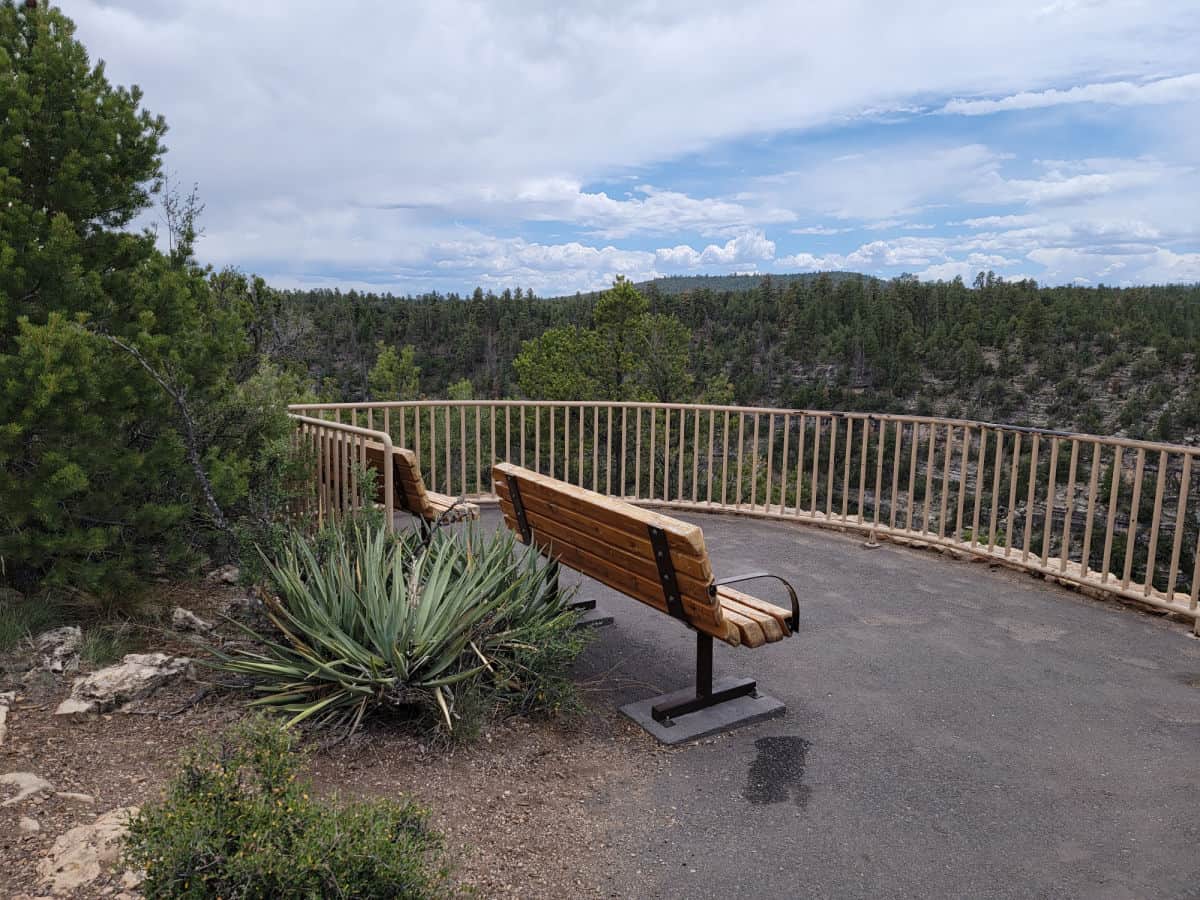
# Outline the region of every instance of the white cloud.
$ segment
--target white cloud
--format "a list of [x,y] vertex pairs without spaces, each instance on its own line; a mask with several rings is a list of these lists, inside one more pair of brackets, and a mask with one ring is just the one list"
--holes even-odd
[[1200,72],[1139,83],[1125,81],[1094,83],[1072,87],[1066,90],[1052,89],[1032,92],[1026,91],[998,99],[954,99],[944,105],[939,112],[972,116],[1015,110],[1024,110],[1079,103],[1100,103],[1121,106],[1180,103],[1200,99]]
[[1023,226],[1044,223],[1045,217],[1039,214],[1009,214],[1007,215],[995,215],[971,218],[958,222],[951,222],[950,225],[961,225],[971,228],[999,228]]
[[766,203],[769,197],[785,208],[808,211],[817,216],[872,223],[881,228],[897,227],[905,223],[905,217],[938,205],[956,193],[968,191],[986,179],[996,177],[1006,156],[982,144],[950,145],[919,141],[877,148],[832,159],[815,160],[799,168],[755,179],[759,203]]
[[[105,58],[110,79],[143,86],[146,106],[170,121],[168,167],[185,185],[197,180],[206,203],[204,260],[255,269],[282,283],[332,278],[402,291],[432,286],[462,290],[507,279],[550,291],[594,284],[611,273],[811,264],[932,267],[965,261],[970,252],[1023,259],[1032,249],[1083,246],[1087,222],[1118,222],[1113,234],[1091,237],[1104,254],[1140,244],[1174,248],[1142,271],[1189,273],[1184,241],[1194,241],[1200,133],[1195,127],[1196,75],[1160,76],[1196,70],[1195,0],[1156,0],[1151,28],[1144,4],[970,0],[933,9],[923,0],[897,0],[882,19],[877,4],[798,4],[784,0],[752,0],[733,6],[712,0],[560,4],[537,0],[502,5],[460,0],[429,4],[262,0],[251,4],[224,0],[78,0],[68,9],[93,57]],[[1084,102],[1140,104],[1120,111],[1123,131],[1160,155],[1160,160],[1061,162],[1027,175],[1010,155],[1035,156],[1038,133],[945,135],[953,120],[921,112],[945,106],[946,97],[963,97],[960,113]],[[947,206],[976,234],[944,245],[868,242],[821,257],[792,246],[785,230],[827,237],[890,219],[900,231],[920,231]],[[854,121],[845,141],[771,141],[781,131],[831,130]],[[863,115],[907,118],[903,136],[879,136],[892,126],[862,122]],[[1046,220],[985,221],[1019,212],[1033,206]]]
[[981,271],[992,271],[1006,268],[1019,264],[1019,260],[1011,259],[998,255],[972,253],[963,258],[934,264],[916,273],[917,277],[926,281],[934,281],[938,280],[949,281],[958,276],[968,283]]
[[750,264],[770,260],[774,257],[776,244],[759,231],[751,231],[731,239],[723,245],[710,244],[700,252],[686,245],[658,249],[655,254],[658,261],[665,266],[684,268],[695,268],[706,265],[725,267]]
[[790,233],[798,235],[813,235],[830,236],[844,233],[854,230],[849,228],[839,228],[820,225],[790,229]]

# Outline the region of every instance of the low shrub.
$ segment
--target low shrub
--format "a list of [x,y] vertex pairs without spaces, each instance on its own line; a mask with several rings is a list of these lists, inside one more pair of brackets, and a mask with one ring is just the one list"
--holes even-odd
[[161,803],[145,807],[132,821],[125,845],[125,863],[146,872],[141,888],[146,898],[280,898],[349,897],[360,898],[434,898],[448,894],[447,871],[441,863],[441,838],[427,826],[426,811],[411,803],[386,800],[341,805],[314,798],[312,786],[297,776],[302,759],[293,752],[290,735],[277,725],[258,719],[242,724],[216,742],[202,744],[187,755]]
[[389,712],[429,720],[445,731],[469,737],[484,716],[500,711],[560,713],[576,706],[574,688],[566,673],[585,643],[565,593],[558,590],[557,567],[517,543],[507,531],[483,538],[474,531],[437,530],[428,542],[413,532],[394,535],[381,526],[358,523],[311,538],[295,532],[279,557],[266,563],[277,597],[267,599],[267,612],[283,639],[254,634],[261,648],[220,655],[220,667],[251,679],[261,696],[253,703],[289,713],[288,725],[306,721],[354,730],[366,716]]
[[4,653],[16,647],[21,641],[34,636],[43,631],[61,624],[65,617],[63,611],[56,605],[46,600],[38,599],[28,599],[13,590],[0,587],[0,653]]

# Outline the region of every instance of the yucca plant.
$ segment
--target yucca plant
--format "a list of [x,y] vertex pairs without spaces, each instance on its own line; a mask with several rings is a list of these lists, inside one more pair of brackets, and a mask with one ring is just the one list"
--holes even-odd
[[[250,677],[259,696],[253,703],[286,712],[289,726],[306,720],[355,730],[366,715],[384,711],[434,713],[449,731],[454,729],[463,697],[483,690],[493,701],[528,709],[548,694],[538,683],[560,688],[565,668],[582,647],[565,595],[557,590],[556,569],[503,532],[485,538],[474,532],[438,531],[428,543],[411,534],[395,535],[378,526],[358,524],[315,541],[299,533],[291,536],[281,554],[264,562],[277,595],[266,600],[268,614],[283,638],[255,635],[262,649],[217,653],[221,668]],[[557,661],[547,670],[548,655]]]

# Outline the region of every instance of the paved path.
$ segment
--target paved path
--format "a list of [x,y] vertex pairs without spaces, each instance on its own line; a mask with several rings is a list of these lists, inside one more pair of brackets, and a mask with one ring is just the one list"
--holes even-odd
[[[1184,626],[1113,604],[1099,602],[1026,576],[889,545],[870,551],[852,537],[739,517],[682,516],[703,526],[717,576],[767,569],[791,579],[801,594],[803,629],[790,641],[751,651],[717,645],[716,673],[755,676],[762,690],[786,702],[787,716],[674,751],[656,783],[617,802],[630,823],[615,848],[617,883],[638,897],[1200,897],[1200,645]],[[617,615],[582,659],[584,674],[608,673],[609,703],[624,703],[688,684],[692,672],[694,639],[666,617],[590,582],[582,587]]]

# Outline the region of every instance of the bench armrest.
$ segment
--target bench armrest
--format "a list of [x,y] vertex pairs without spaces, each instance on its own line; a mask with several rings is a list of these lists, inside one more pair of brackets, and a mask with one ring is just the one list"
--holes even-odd
[[798,631],[800,613],[797,594],[794,588],[786,579],[768,572],[755,572],[714,580],[713,585],[714,590],[719,586],[764,578],[772,578],[782,583],[788,591],[791,605],[791,614],[789,626],[793,634]]

